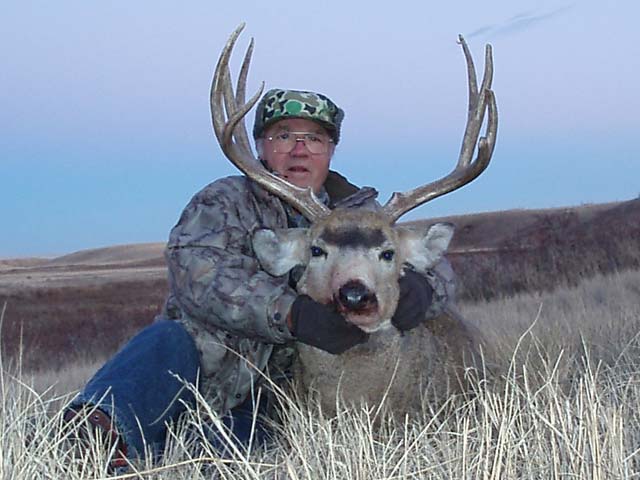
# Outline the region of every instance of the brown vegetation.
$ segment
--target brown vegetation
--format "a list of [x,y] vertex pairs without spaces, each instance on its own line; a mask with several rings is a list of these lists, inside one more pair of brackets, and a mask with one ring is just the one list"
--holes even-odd
[[[30,369],[59,367],[78,358],[94,358],[110,354],[142,327],[150,323],[161,308],[167,291],[166,277],[161,244],[145,244],[84,251],[51,260],[2,260],[0,264],[0,305],[7,304],[2,333],[2,348],[6,359],[12,359],[22,343],[24,366]],[[572,285],[593,275],[640,267],[640,199],[626,202],[548,210],[520,210],[469,215],[439,219],[453,222],[457,228],[452,244],[450,258],[458,275],[460,297],[464,300],[490,299],[525,291],[550,291],[561,285]]]
[[[426,402],[423,413],[395,421],[385,409],[339,408],[340,415],[329,419],[316,404],[302,405],[296,397],[281,396],[283,421],[276,425],[276,433],[268,447],[234,451],[224,458],[206,441],[193,445],[194,435],[175,429],[166,455],[156,463],[135,462],[136,473],[126,478],[183,479],[315,479],[376,478],[381,480],[430,478],[435,479],[505,478],[524,479],[559,478],[636,479],[640,464],[640,414],[637,407],[640,396],[640,290],[640,270],[593,278],[574,288],[560,288],[552,293],[521,294],[514,297],[462,304],[465,316],[474,319],[496,348],[491,355],[502,380],[476,383],[471,397],[449,397],[439,409]],[[29,378],[1,377],[0,466],[0,477],[21,480],[64,478],[74,480],[105,477],[106,453],[98,448],[79,451],[80,456],[73,459],[66,432],[61,426],[59,402],[28,387]],[[197,409],[186,414],[183,424],[193,433],[211,427],[209,406],[200,397]],[[60,372],[59,379],[78,374],[76,369]]]
[[141,328],[151,322],[162,306],[167,290],[165,278],[153,280],[128,282],[124,281],[81,287],[37,288],[0,296],[0,301],[6,301],[6,310],[2,331],[2,352],[6,359],[14,359],[20,348],[23,349],[22,361],[24,369],[33,370],[59,368],[79,358],[101,357],[114,351]]
[[551,291],[560,286],[570,286],[597,274],[605,274],[640,267],[640,198],[628,202],[548,210],[513,211],[445,218],[456,225],[456,232],[448,255],[458,276],[459,298],[468,300],[487,299],[529,291]]
[[[296,398],[282,398],[284,419],[269,448],[235,452],[225,460],[205,442],[195,455],[186,435],[179,432],[159,465],[137,463],[141,478],[329,478],[636,478],[639,467],[640,417],[637,406],[640,395],[640,274],[638,245],[639,201],[590,208],[536,212],[508,212],[455,218],[459,231],[452,258],[460,276],[463,314],[487,336],[486,358],[499,381],[477,383],[472,398],[451,398],[437,411],[428,403],[422,414],[396,423],[382,411],[345,409],[331,420],[314,404],[302,409]],[[45,371],[34,382],[63,385],[58,394],[82,384],[100,362],[82,370],[63,364],[72,359],[104,358],[126,338],[151,320],[162,304],[166,290],[165,269],[142,266],[133,259],[95,265],[85,258],[85,265],[20,266],[15,263],[0,269],[0,304],[7,302],[6,313],[1,315],[3,350],[0,360],[1,407],[0,438],[0,478],[95,478],[104,476],[105,454],[97,449],[86,452],[83,458],[71,459],[59,412],[64,399],[29,387],[30,377],[6,365],[7,353],[16,353],[22,329],[25,367]],[[208,407],[202,400],[198,410],[187,415],[186,422],[200,429]],[[518,290],[534,290],[507,297]],[[604,277],[597,272],[618,272]]]

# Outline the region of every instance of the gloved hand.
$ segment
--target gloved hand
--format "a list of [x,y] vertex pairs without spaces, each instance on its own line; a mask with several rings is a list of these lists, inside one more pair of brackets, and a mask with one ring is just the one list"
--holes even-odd
[[290,329],[293,335],[301,342],[321,349],[333,354],[339,354],[358,344],[365,342],[368,337],[367,333],[354,325],[347,322],[341,314],[336,311],[332,306],[319,303],[306,295],[299,295],[292,305],[290,313]]
[[406,331],[415,328],[424,321],[427,310],[431,304],[434,291],[424,276],[412,270],[407,269],[399,280],[400,294],[398,304],[395,312],[390,322],[400,331]]

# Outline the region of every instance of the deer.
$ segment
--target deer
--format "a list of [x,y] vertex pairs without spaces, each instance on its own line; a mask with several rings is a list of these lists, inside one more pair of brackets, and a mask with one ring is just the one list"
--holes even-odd
[[[453,224],[436,223],[424,229],[397,224],[398,219],[414,208],[466,185],[483,173],[489,164],[495,147],[498,120],[495,96],[492,90],[493,64],[491,45],[486,45],[484,74],[479,88],[471,52],[461,34],[458,38],[466,60],[468,84],[468,115],[458,161],[452,171],[443,177],[403,193],[395,192],[384,206],[377,208],[329,208],[317,199],[311,188],[299,188],[267,170],[253,154],[243,119],[263,93],[264,85],[246,102],[246,84],[254,43],[252,38],[243,59],[235,89],[232,84],[229,63],[232,52],[245,24],[241,24],[230,36],[219,57],[211,86],[210,103],[214,133],[223,153],[245,175],[304,215],[311,223],[310,228],[258,229],[253,234],[252,243],[255,254],[264,270],[275,276],[287,275],[295,266],[303,269],[296,290],[322,303],[334,305],[347,320],[369,334],[368,340],[339,355],[334,355],[308,345],[299,344],[294,380],[302,392],[315,392],[324,411],[335,414],[337,405],[358,404],[384,406],[400,414],[421,408],[430,391],[435,397],[464,391],[469,372],[478,368],[482,339],[480,332],[469,323],[450,304],[438,318],[430,319],[418,328],[400,333],[390,322],[399,299],[398,281],[408,264],[418,272],[428,272],[443,259],[454,232]],[[486,116],[486,132],[479,137]]]

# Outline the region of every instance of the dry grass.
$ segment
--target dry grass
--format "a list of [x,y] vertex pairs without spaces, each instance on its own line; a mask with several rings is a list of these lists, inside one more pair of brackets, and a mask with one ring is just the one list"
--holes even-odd
[[[464,313],[481,327],[491,348],[486,350],[487,362],[496,374],[493,380],[475,384],[474,395],[466,398],[448,398],[425,406],[423,413],[410,418],[393,420],[390,416],[361,409],[341,409],[337,418],[326,418],[317,406],[282,396],[283,414],[274,442],[266,448],[251,448],[222,458],[194,433],[206,429],[203,419],[211,417],[203,401],[172,433],[171,447],[164,459],[155,464],[136,464],[131,478],[176,479],[247,479],[270,478],[311,479],[435,479],[562,478],[623,479],[640,477],[640,351],[640,270],[593,278],[573,288],[463,305]],[[50,392],[30,387],[31,378],[21,371],[10,375],[4,364],[0,381],[2,387],[0,434],[0,475],[1,479],[100,478],[106,474],[104,456],[97,450],[84,452],[83,458],[72,460],[57,411],[61,400]],[[71,370],[57,374],[60,379],[87,374]]]
[[23,348],[22,362],[25,369],[32,371],[46,371],[65,369],[67,365],[82,363],[88,358],[95,360],[109,356],[138,331],[153,321],[154,316],[160,311],[167,293],[167,283],[165,279],[148,281],[113,282],[98,286],[44,288],[27,290],[4,297],[0,294],[0,301],[6,300],[7,309],[2,330],[2,347],[6,361],[16,361],[19,346]]
[[506,244],[493,251],[454,255],[450,256],[454,269],[457,273],[460,298],[467,300],[486,300],[522,292],[541,291],[551,292],[560,287],[575,286],[587,278],[640,268],[640,250],[637,246],[640,238],[640,226],[633,224],[634,230],[628,228],[622,231],[619,236],[588,235],[578,241],[573,239],[560,230],[553,236],[549,236],[542,245],[534,248],[523,248],[515,244]]

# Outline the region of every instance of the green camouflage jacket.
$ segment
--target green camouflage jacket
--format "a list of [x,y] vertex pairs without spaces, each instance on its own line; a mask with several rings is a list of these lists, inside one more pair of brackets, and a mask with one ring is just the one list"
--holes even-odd
[[[268,364],[271,370],[276,362],[283,370],[295,351],[291,346],[293,338],[286,325],[286,317],[297,294],[289,285],[288,278],[274,277],[262,270],[253,253],[250,234],[257,228],[286,228],[289,224],[286,209],[282,201],[242,175],[216,180],[196,194],[184,210],[176,226],[172,229],[165,254],[168,265],[170,292],[161,317],[180,321],[193,337],[201,357],[201,391],[213,410],[222,413],[243,402]],[[330,207],[338,201],[354,207],[375,201],[376,192],[372,189],[359,189],[335,172],[331,172],[324,186],[330,198]],[[452,276],[448,283],[453,284]]]

